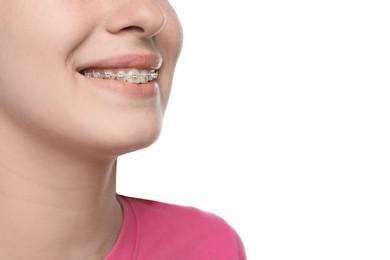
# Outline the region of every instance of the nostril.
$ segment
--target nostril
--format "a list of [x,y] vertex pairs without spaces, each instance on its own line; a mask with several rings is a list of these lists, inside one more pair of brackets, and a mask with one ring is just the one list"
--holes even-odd
[[141,27],[139,26],[129,26],[124,28],[123,27],[122,31],[131,31],[140,32],[142,33],[146,31]]

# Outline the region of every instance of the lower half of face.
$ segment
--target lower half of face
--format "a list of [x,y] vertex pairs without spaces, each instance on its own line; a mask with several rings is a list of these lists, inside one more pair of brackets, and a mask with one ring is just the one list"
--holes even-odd
[[[17,5],[22,9],[8,14],[1,9],[0,68],[0,124],[11,131],[40,140],[45,144],[100,152],[116,155],[142,148],[154,142],[160,133],[163,115],[168,101],[175,64],[180,52],[181,42],[181,32],[180,25],[172,9],[166,1],[145,1],[150,5],[144,8],[159,8],[167,20],[155,36],[148,38],[138,34],[138,29],[133,32],[126,30],[115,32],[107,32],[104,23],[105,19],[113,19],[112,12],[121,12],[120,7],[108,10],[103,6],[93,14],[87,13],[88,5],[71,8],[71,4],[54,8],[52,2],[48,0],[42,1],[41,7],[24,7],[33,4],[28,1],[16,0],[24,5]],[[130,74],[131,68],[127,68],[121,60],[123,56],[132,65],[131,58],[140,55],[158,55],[162,60],[162,65],[158,72],[158,78],[153,77],[133,83],[126,82],[137,79],[137,75]],[[139,69],[138,73],[150,74],[157,71]],[[127,81],[122,76],[122,70],[126,73]],[[43,19],[34,19],[38,13]],[[142,22],[138,21],[138,27],[142,29]],[[24,30],[28,24],[29,30]]]
[[[135,97],[112,89],[104,82],[97,82],[93,79],[84,78],[79,75],[73,75],[75,80],[69,80],[66,74],[62,76],[45,74],[37,75],[31,72],[29,76],[22,79],[19,74],[9,78],[2,77],[0,81],[2,85],[0,97],[1,101],[0,118],[2,127],[9,126],[9,130],[37,139],[42,144],[57,144],[61,147],[72,145],[74,149],[105,150],[114,154],[119,154],[142,148],[149,145],[156,140],[160,131],[164,110],[162,95],[164,84],[160,87],[156,81],[155,92],[147,97]],[[7,85],[3,82],[13,82]]]

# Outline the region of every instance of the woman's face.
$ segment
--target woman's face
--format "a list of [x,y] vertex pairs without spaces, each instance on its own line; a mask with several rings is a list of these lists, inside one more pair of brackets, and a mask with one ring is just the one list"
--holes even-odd
[[[3,129],[11,130],[19,135],[37,138],[44,143],[72,147],[86,147],[90,149],[105,149],[113,154],[126,152],[144,147],[152,143],[157,137],[160,131],[162,117],[168,100],[175,65],[180,52],[182,37],[180,24],[170,4],[165,0],[41,0],[37,1],[25,0],[0,0],[0,123]],[[154,80],[155,72],[159,73],[158,78]]]

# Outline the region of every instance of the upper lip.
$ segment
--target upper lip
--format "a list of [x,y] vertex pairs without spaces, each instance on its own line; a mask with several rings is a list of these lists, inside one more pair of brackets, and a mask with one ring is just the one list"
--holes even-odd
[[157,70],[161,67],[162,63],[162,59],[160,55],[152,54],[127,54],[121,55],[115,57],[105,58],[99,59],[94,61],[88,62],[78,67],[77,70],[79,72],[86,69],[90,68],[101,69],[108,69],[131,68],[140,69],[151,70],[149,69]]

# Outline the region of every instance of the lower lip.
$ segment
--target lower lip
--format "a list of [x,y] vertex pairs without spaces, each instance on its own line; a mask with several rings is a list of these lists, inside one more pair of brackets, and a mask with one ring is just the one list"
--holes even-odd
[[147,83],[140,83],[140,84],[124,82],[118,80],[102,79],[85,77],[83,76],[87,80],[94,83],[96,86],[110,90],[121,95],[125,95],[133,97],[144,97],[144,98],[156,96],[158,88],[158,84],[155,80]]

